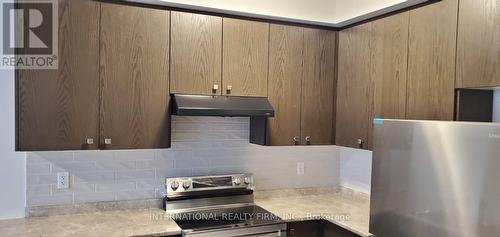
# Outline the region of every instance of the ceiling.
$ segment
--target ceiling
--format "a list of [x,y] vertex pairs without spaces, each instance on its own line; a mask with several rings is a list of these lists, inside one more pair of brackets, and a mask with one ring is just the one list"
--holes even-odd
[[320,25],[334,27],[343,27],[378,16],[426,2],[432,1],[430,0],[312,0],[226,0],[126,0],[126,1],[168,6],[173,7],[196,10],[228,14],[262,18],[266,19],[287,21],[299,23]]

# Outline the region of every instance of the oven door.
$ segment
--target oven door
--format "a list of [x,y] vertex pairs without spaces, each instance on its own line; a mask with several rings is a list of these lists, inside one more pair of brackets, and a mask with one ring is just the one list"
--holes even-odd
[[239,228],[221,229],[216,229],[197,231],[195,230],[183,232],[183,237],[238,237],[243,236],[248,237],[246,236],[259,237],[286,237],[286,224],[273,224],[275,225],[253,226]]

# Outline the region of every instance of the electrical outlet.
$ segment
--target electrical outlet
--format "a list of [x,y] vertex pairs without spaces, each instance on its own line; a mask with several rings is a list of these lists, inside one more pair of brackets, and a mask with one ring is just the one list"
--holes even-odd
[[303,162],[297,162],[297,175],[304,175],[305,169],[305,163]]
[[69,172],[60,172],[58,173],[57,174],[57,189],[69,189]]

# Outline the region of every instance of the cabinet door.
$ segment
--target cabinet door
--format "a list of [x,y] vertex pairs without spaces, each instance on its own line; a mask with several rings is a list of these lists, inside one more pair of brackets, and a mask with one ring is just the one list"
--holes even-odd
[[303,61],[302,57],[303,53],[303,43],[304,29],[297,27],[281,25],[270,25],[270,52],[269,56],[270,60],[269,69],[269,100],[275,111],[275,118],[269,118],[268,125],[268,140],[270,145],[294,145],[294,136],[300,141],[300,116],[302,65]]
[[312,29],[304,29],[304,50],[303,59],[304,63],[302,81],[301,130],[302,144],[321,145],[328,145],[333,143],[334,111],[334,106],[336,71],[336,32]]
[[106,144],[103,148],[110,149],[165,148],[170,146],[168,106],[169,102],[169,56],[168,52],[169,40],[169,12],[164,10],[121,5],[109,3],[102,3],[101,49],[100,72],[102,87],[101,122],[101,144],[106,143],[106,139],[111,139],[111,144]]
[[441,120],[452,120],[454,107],[455,69],[456,39],[458,0],[445,0],[433,4],[410,11],[409,38],[408,87],[407,118],[412,119]]
[[459,14],[457,64],[456,70],[457,76],[457,87],[487,87],[500,86],[500,1],[496,0],[460,0],[460,5]]
[[[171,21],[171,93],[186,94],[193,94],[210,95],[215,94],[220,95],[222,90],[221,79],[222,47],[222,18],[220,17],[179,12],[172,12]],[[215,84],[218,86],[219,90],[213,90]]]
[[380,19],[372,22],[372,33],[370,39],[371,43],[370,52],[370,74],[373,85],[373,110],[370,117],[368,142],[371,149],[373,141],[372,136],[373,118],[396,119],[405,119],[406,113],[407,65],[409,12],[405,12],[393,16]]
[[314,220],[310,221],[305,221],[288,223],[287,226],[287,236],[294,237],[323,237],[323,235],[324,221],[320,220]]
[[268,66],[269,56],[269,24],[265,23],[239,20],[236,19],[224,18],[223,23],[223,84],[222,95],[244,96],[267,97]]
[[[18,130],[17,137],[17,149],[21,151],[35,150],[96,149],[98,136],[99,86],[99,73],[98,69],[99,55],[99,27],[100,3],[93,1],[81,1],[59,0],[59,65],[58,70],[17,70],[17,126]],[[86,144],[87,137],[95,140],[94,144]]]
[[359,237],[359,235],[345,229],[328,221],[324,221],[323,232],[323,237]]
[[336,128],[336,141],[337,145],[358,148],[368,148],[368,139],[369,119],[371,115],[373,97],[370,85],[370,46],[371,22],[341,31],[339,35],[338,72],[337,97]]

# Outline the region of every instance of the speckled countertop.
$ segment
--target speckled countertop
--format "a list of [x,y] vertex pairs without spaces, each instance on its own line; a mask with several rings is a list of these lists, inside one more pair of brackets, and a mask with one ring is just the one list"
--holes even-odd
[[[157,209],[147,210],[127,210],[65,215],[38,217],[0,221],[0,236],[30,237],[77,236],[81,237],[90,236],[162,236],[179,234],[181,230],[171,218],[167,216],[163,210]],[[332,222],[362,236],[370,236],[368,232],[369,212],[369,196],[346,189],[304,189],[302,190],[281,190],[256,193],[256,204],[273,213],[285,220],[290,221],[321,218]]]
[[87,237],[104,236],[162,236],[174,234],[179,234],[181,230],[172,219],[165,215],[165,211],[157,209],[158,210],[146,210],[116,211],[70,215],[65,215],[45,217],[36,217],[20,219],[0,221],[0,236],[19,237],[63,237],[70,236]]
[[369,233],[369,216],[370,202],[369,195],[357,192],[347,189],[338,189],[327,191],[314,191],[310,193],[306,192],[298,195],[292,191],[275,191],[268,193],[265,196],[256,198],[256,204],[273,213],[286,221],[292,221],[314,219],[325,219],[352,232],[365,237],[372,236]]

